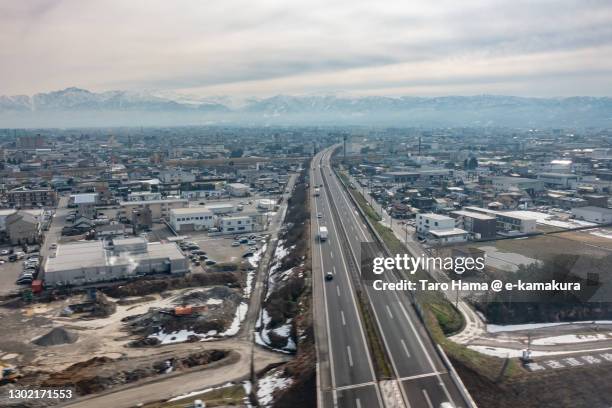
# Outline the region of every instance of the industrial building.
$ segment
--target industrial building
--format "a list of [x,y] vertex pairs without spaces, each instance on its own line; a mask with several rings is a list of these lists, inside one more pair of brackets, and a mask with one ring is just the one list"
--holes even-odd
[[194,231],[207,230],[214,227],[215,223],[215,217],[212,211],[205,207],[195,207],[191,208],[179,208],[170,210],[170,224],[176,232]]
[[229,183],[226,185],[226,189],[231,196],[238,197],[243,197],[249,195],[250,190],[248,186],[242,183]]
[[110,241],[96,241],[62,244],[58,246],[56,256],[48,259],[44,269],[44,278],[45,286],[85,285],[137,277],[144,275],[165,273],[170,274],[180,274],[189,272],[188,261],[175,243],[148,243],[144,238],[129,238]]
[[573,215],[578,219],[601,224],[612,223],[612,209],[602,207],[586,206],[585,207],[575,208],[571,210]]

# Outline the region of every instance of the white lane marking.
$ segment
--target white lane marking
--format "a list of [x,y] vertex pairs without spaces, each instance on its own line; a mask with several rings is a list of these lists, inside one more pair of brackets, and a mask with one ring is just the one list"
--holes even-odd
[[337,296],[341,296],[339,288],[340,287],[336,285]]
[[408,357],[410,358],[411,356],[406,344],[403,339],[401,339],[401,343],[407,356]]
[[334,276],[336,273],[336,269],[334,265],[333,268]]
[[347,350],[349,362],[349,364],[352,368],[353,366],[353,362],[351,350],[350,346],[347,346]]
[[440,376],[438,375],[443,374],[445,373],[438,372],[435,372],[431,373],[421,374],[417,375],[399,378],[398,381],[408,381],[416,379],[425,378],[435,376]]
[[391,319],[393,319],[393,315],[388,305],[386,305],[386,309]]
[[344,313],[342,312],[344,311],[341,311],[341,315],[342,323],[345,327],[346,326],[346,322]]
[[422,392],[424,396],[429,407],[430,408],[434,408],[434,407],[428,394],[426,390],[424,389],[422,389]]
[[357,408],[361,408],[361,403],[359,398],[358,397],[355,401],[356,405]]
[[333,251],[330,251],[330,255],[332,259],[334,258]]
[[354,389],[369,386],[376,386],[376,383],[374,382],[365,382],[367,383],[355,384],[345,386],[337,387],[336,390],[339,391]]

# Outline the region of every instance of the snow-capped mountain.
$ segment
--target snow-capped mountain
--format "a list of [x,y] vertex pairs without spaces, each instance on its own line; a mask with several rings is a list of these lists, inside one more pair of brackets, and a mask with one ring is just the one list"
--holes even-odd
[[110,91],[98,93],[72,87],[57,91],[26,96],[0,96],[0,127],[46,126],[119,125],[184,125],[214,123],[286,124],[346,124],[392,126],[497,126],[522,127],[612,127],[612,97],[533,98],[489,95],[430,97],[342,97],[326,95],[289,96],[281,95],[259,99],[251,98],[239,104],[224,96],[204,97],[157,91]]

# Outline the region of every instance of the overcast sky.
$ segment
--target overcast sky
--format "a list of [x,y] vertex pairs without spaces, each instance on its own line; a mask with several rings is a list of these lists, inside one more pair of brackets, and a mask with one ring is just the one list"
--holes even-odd
[[265,96],[280,94],[401,95],[506,94],[532,96],[612,95],[612,1],[485,0],[387,1],[278,0],[126,0],[0,0],[0,94],[31,94],[75,86],[97,91],[120,89],[135,90],[158,90],[196,95]]

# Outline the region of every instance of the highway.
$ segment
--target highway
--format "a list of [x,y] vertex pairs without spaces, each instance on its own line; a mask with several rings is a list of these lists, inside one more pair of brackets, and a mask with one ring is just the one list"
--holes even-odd
[[[332,375],[335,379],[331,386],[334,390],[349,383],[358,384],[364,380],[376,383],[373,373],[368,372],[370,355],[353,353],[353,358],[349,361],[345,349],[359,347],[367,353],[367,342],[361,340],[363,329],[359,324],[343,324],[349,312],[359,321],[355,309],[348,311],[352,303],[346,297],[355,297],[351,282],[358,277],[359,271],[346,268],[347,260],[352,257],[355,264],[360,264],[362,242],[375,242],[367,227],[330,166],[331,149],[327,149],[313,161],[313,185],[323,184],[320,197],[316,198],[313,208],[315,213],[322,213],[322,218],[317,220],[316,227],[323,223],[329,230],[329,240],[321,244],[315,241],[313,254],[321,256],[322,274],[332,269],[334,280],[324,283],[326,307],[328,315],[328,330],[331,334],[329,357]],[[417,315],[407,295],[403,292],[377,291],[368,285],[363,285],[369,299],[394,375],[397,388],[405,407],[439,408],[443,402],[450,402],[453,407],[469,407],[451,377]],[[398,281],[394,274],[383,274],[380,278],[392,282]],[[343,239],[349,242],[343,249],[338,241]],[[352,363],[348,373],[346,363]]]
[[[321,195],[315,198],[313,189],[312,209],[313,269],[313,277],[315,289],[315,303],[319,300],[324,301],[318,308],[321,319],[325,322],[317,332],[318,360],[320,368],[319,385],[323,400],[319,403],[326,407],[384,407],[355,298],[354,291],[344,256],[340,246],[327,195],[321,190]],[[323,183],[318,163],[323,155],[319,154],[312,162],[310,179],[312,185],[319,185]],[[318,242],[318,231],[321,226],[326,226],[329,231],[328,241]],[[334,274],[333,281],[326,281],[324,276],[328,271]],[[322,293],[322,298],[316,295]]]

